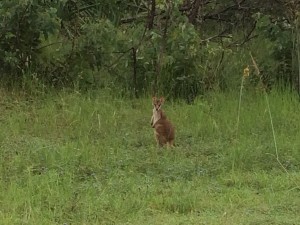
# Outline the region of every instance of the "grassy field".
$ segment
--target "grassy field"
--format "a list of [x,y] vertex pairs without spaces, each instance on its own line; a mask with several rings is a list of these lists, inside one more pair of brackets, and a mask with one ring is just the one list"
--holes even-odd
[[278,162],[269,114],[264,95],[260,93],[244,93],[240,114],[239,131],[236,131],[237,120],[238,94],[215,94],[196,99],[195,104],[189,106],[183,102],[166,101],[165,108],[167,115],[177,128],[176,147],[172,149],[157,149],[150,121],[152,109],[150,97],[134,100],[115,98],[104,92],[83,94],[62,92],[54,94],[45,94],[35,97],[1,91],[0,104],[0,160],[1,166],[0,191],[0,224],[28,224],[32,225],[51,224],[126,224],[147,225],[190,224],[225,225],[242,224],[261,225],[265,224],[292,225],[300,224],[300,108],[299,99],[292,94],[280,93],[270,93],[269,99],[278,151],[278,159],[287,170],[287,173]]

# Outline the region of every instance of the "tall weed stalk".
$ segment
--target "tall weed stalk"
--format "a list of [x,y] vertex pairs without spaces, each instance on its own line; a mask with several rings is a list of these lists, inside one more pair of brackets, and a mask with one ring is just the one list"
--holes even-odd
[[262,83],[263,89],[262,87],[264,94],[265,98],[267,107],[270,120],[274,145],[276,155],[276,159],[279,164],[286,173],[288,173],[287,169],[285,167],[280,160],[279,156],[277,143],[274,126],[273,119],[271,111],[269,102],[268,95],[262,81],[262,77],[261,77],[259,68],[250,51],[250,56],[254,67],[258,77],[259,77],[260,81],[261,85]]
[[249,76],[249,66],[247,66],[244,70],[243,76],[241,81],[240,92],[239,97],[238,112],[237,118],[236,131],[236,136],[238,136],[239,127],[240,115],[241,108],[242,98],[244,83],[245,79]]

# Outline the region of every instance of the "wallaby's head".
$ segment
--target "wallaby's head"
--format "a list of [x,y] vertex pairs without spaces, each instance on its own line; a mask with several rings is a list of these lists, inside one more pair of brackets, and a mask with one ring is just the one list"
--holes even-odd
[[165,101],[163,97],[157,98],[158,97],[153,97],[152,99],[152,103],[155,110],[158,111],[160,110],[164,102]]

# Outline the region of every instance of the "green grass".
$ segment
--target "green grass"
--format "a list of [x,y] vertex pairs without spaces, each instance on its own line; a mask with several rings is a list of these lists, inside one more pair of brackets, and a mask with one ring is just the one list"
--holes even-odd
[[273,92],[269,96],[280,160],[288,170],[288,174],[283,171],[276,159],[276,155],[268,111],[263,94],[244,91],[240,114],[239,133],[236,137],[236,124],[238,101],[238,94],[213,94],[196,100],[193,105],[177,102],[166,101],[165,112],[177,128],[176,147],[172,149],[157,150],[152,128],[150,127],[151,107],[151,98],[132,100],[115,98],[104,92],[84,94],[63,92],[56,94],[45,94],[38,97],[33,97],[1,91],[0,104],[0,149],[1,153],[0,204],[0,224],[152,224],[229,224],[248,224],[255,225],[270,224],[287,225],[298,224],[300,220],[300,119],[299,115],[300,105],[298,99],[291,94]]

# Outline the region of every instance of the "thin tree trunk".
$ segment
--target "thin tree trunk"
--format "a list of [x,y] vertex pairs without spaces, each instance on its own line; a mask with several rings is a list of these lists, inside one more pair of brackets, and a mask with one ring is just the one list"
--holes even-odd
[[151,30],[153,29],[154,25],[154,21],[156,9],[156,0],[149,0],[151,5],[151,8],[149,12],[148,21],[148,29]]
[[196,23],[196,21],[199,11],[202,1],[203,0],[194,0],[192,7],[192,9],[189,16],[189,22],[195,25]]
[[136,50],[133,46],[132,51],[133,67],[133,87],[134,95],[137,99],[138,97],[137,82],[137,63]]

